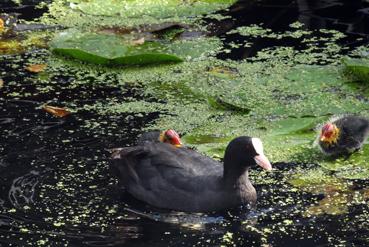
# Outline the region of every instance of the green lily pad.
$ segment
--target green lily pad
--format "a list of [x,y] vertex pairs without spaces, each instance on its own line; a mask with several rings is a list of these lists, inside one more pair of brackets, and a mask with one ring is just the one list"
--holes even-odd
[[59,34],[51,43],[51,48],[53,52],[75,58],[87,62],[106,65],[135,65],[150,64],[170,62],[179,62],[184,61],[179,57],[170,53],[168,47],[158,42],[144,42],[143,44],[135,45],[128,43],[134,41],[125,40],[117,36],[104,34],[80,33],[77,31],[67,31]]
[[369,83],[369,59],[355,59],[345,58],[344,60],[343,58],[343,63],[347,72],[348,72],[356,79],[364,83]]
[[100,16],[121,16],[124,18],[143,18],[143,16],[148,16],[158,18],[167,18],[175,16],[196,16],[209,13],[229,7],[232,4],[236,2],[236,0],[199,0],[193,1],[171,0],[133,0],[127,1],[105,0],[92,0],[88,1],[80,0],[68,0],[72,3],[71,8],[79,10],[86,14]]

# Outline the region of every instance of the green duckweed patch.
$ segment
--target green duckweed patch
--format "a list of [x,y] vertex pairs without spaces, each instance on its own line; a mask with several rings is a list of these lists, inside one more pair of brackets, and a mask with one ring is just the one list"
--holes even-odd
[[[327,65],[323,66],[298,64],[294,65],[284,60],[282,55],[279,62],[273,57],[274,62],[264,61],[222,61],[213,57],[204,56],[196,60],[175,64],[140,67],[114,68],[95,67],[74,62],[68,62],[55,58],[49,60],[49,72],[57,75],[62,67],[64,71],[75,71],[77,80],[67,87],[76,87],[86,84],[85,76],[93,76],[94,81],[88,80],[89,84],[139,88],[141,99],[129,98],[121,102],[113,98],[82,105],[70,103],[70,107],[76,111],[83,110],[111,116],[130,113],[144,115],[154,112],[160,112],[159,118],[145,129],[160,129],[173,128],[182,134],[187,145],[194,146],[200,151],[217,158],[221,158],[227,144],[233,137],[241,135],[257,136],[263,140],[267,156],[274,162],[287,161],[321,164],[324,169],[337,166],[343,168],[336,172],[346,178],[366,178],[368,169],[365,162],[367,156],[365,152],[354,154],[350,166],[340,160],[330,160],[323,156],[314,143],[317,135],[316,127],[334,115],[349,113],[358,113],[367,116],[369,108],[363,93],[363,85],[352,86],[343,75],[341,65]],[[216,52],[219,46],[214,46]],[[46,80],[42,83],[50,84]],[[218,137],[213,139],[208,137]]]
[[[238,61],[220,60],[214,56],[224,50],[220,39],[216,37],[198,37],[187,40],[174,40],[172,34],[166,41],[175,43],[171,46],[171,52],[185,61],[181,63],[122,67],[100,66],[54,56],[47,52],[41,56],[32,56],[26,59],[28,64],[48,64],[45,73],[32,76],[26,83],[34,84],[36,88],[32,95],[26,90],[4,91],[8,97],[14,99],[26,99],[33,98],[61,103],[73,111],[73,115],[93,137],[106,138],[113,135],[116,140],[137,129],[128,124],[136,118],[144,118],[155,112],[158,116],[138,132],[154,129],[174,128],[182,135],[185,144],[217,159],[221,159],[227,144],[234,137],[244,135],[259,137],[263,140],[266,155],[272,162],[317,163],[322,166],[313,171],[301,170],[283,173],[284,179],[292,175],[291,186],[281,188],[292,193],[290,197],[284,198],[278,194],[278,190],[272,191],[282,183],[265,172],[253,172],[253,182],[257,185],[267,185],[272,196],[265,199],[268,208],[272,205],[297,207],[303,205],[305,201],[294,199],[295,193],[301,191],[314,194],[324,194],[324,199],[303,210],[293,212],[308,217],[326,214],[335,215],[347,213],[350,205],[367,205],[368,192],[364,190],[355,191],[352,187],[351,179],[368,179],[368,144],[360,152],[352,155],[349,160],[330,160],[323,156],[314,144],[317,134],[315,127],[335,115],[350,113],[359,113],[369,117],[368,95],[364,84],[354,84],[342,73],[341,54],[346,48],[335,44],[344,34],[335,31],[321,30],[316,33],[304,30],[302,25],[293,23],[289,32],[277,33],[259,26],[244,27],[230,32],[253,38],[288,39],[302,40],[303,48],[285,47],[271,47],[261,50],[255,57]],[[56,142],[53,146],[63,145],[71,148],[67,155],[71,160],[58,164],[54,178],[40,186],[39,201],[30,210],[38,210],[45,214],[45,220],[57,233],[64,234],[64,229],[70,227],[88,227],[101,233],[121,219],[135,219],[136,215],[129,214],[121,208],[121,200],[115,199],[112,205],[106,205],[106,194],[102,184],[110,186],[116,182],[111,178],[105,183],[99,180],[107,177],[108,167],[107,161],[101,161],[102,152],[86,159],[80,159],[77,133],[71,132],[70,137]],[[153,7],[153,15],[138,18],[127,16],[116,9],[107,8],[96,11],[96,6],[89,6],[87,1],[57,1],[49,6],[50,11],[42,19],[43,23],[59,25],[65,27],[78,27],[80,32],[93,32],[99,27],[126,27],[172,21],[192,24],[201,17],[187,18],[204,12],[188,8],[186,14],[169,16],[158,20]],[[274,231],[286,233],[286,226],[295,224],[292,219],[284,219],[281,223],[264,228],[265,237]],[[98,94],[106,89],[118,89],[123,96],[111,93]],[[235,236],[226,233],[225,243],[231,242]],[[365,210],[357,221],[365,221],[368,215]],[[5,84],[23,86],[15,79]],[[88,119],[82,117],[86,112],[96,117]],[[204,11],[209,12],[210,5],[203,3]],[[220,4],[211,10],[230,5],[230,0],[226,5]],[[32,225],[26,225],[23,229],[35,229]],[[78,92],[78,97],[71,97],[71,92]],[[185,1],[193,5],[201,1]],[[59,212],[59,216],[54,216],[51,211]],[[59,80],[60,77],[68,77],[68,80]],[[113,2],[106,1],[104,7]],[[102,1],[92,0],[95,4]],[[88,198],[81,202],[79,198]],[[103,52],[111,51],[105,48]]]
[[346,58],[342,60],[345,67],[347,74],[351,76],[355,79],[363,83],[369,83],[369,60],[368,58],[364,59],[360,59]]
[[191,1],[169,0],[146,0],[142,1],[138,0],[129,1],[99,0],[86,1],[74,0],[55,0],[49,6],[49,12],[41,19],[43,23],[60,25],[68,27],[87,27],[106,26],[110,27],[115,26],[121,26],[130,27],[148,24],[156,24],[166,22],[170,22],[193,23],[199,21],[203,15],[210,14],[218,10],[225,9],[237,1],[233,0],[199,0]]

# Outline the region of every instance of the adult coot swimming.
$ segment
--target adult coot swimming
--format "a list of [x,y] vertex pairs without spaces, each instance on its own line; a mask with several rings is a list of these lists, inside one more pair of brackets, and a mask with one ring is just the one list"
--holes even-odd
[[224,157],[224,165],[191,149],[176,148],[166,143],[145,142],[141,145],[119,149],[112,156],[112,170],[129,193],[138,199],[157,207],[192,212],[200,212],[220,210],[243,204],[255,204],[257,198],[255,189],[249,179],[249,170],[251,166],[257,164],[267,170],[271,170],[272,166],[264,154],[261,139],[242,136],[231,141],[226,149]]
[[367,138],[369,133],[369,120],[363,117],[359,116],[350,115],[346,115],[346,116],[334,118],[324,124],[320,131],[317,141],[323,153],[330,155],[336,156],[341,155],[348,155],[360,149]]

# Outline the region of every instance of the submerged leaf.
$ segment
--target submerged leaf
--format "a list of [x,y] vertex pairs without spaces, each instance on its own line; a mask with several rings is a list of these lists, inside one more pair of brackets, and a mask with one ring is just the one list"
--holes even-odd
[[330,175],[320,168],[315,168],[317,169],[313,169],[305,171],[298,171],[289,178],[288,182],[294,186],[303,190],[314,194],[318,194],[325,193],[332,190],[329,188],[334,188],[335,191],[347,191],[348,187],[346,183],[342,180]]
[[43,110],[44,110],[49,113],[57,117],[65,117],[71,114],[71,112],[64,108],[57,107],[53,106],[45,105],[43,106]]
[[349,195],[344,193],[336,193],[334,194],[328,195],[320,201],[319,201],[318,205],[315,205],[308,208],[303,214],[306,217],[317,216],[322,214],[335,215],[340,215],[346,213],[347,213],[349,205],[350,199]]
[[352,75],[353,75],[354,78],[364,83],[369,83],[369,60],[367,59],[353,59],[345,58],[347,59],[343,59],[343,63],[345,66],[346,71]]
[[221,67],[217,66],[219,67],[214,67],[210,69],[209,68],[209,73],[216,76],[223,78],[233,78],[237,76],[238,74],[238,73],[235,69],[226,67]]
[[26,70],[30,72],[35,73],[43,72],[47,66],[46,64],[32,64],[34,65],[30,65],[26,67]]
[[250,111],[251,110],[240,106],[235,105],[237,104],[227,102],[224,100],[218,97],[208,97],[208,104],[216,109],[226,110],[230,111],[239,112],[244,114],[248,114]]

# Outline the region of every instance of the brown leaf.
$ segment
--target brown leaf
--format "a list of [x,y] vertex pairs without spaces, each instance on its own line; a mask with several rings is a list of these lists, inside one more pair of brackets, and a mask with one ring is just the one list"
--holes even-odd
[[1,89],[4,85],[4,80],[2,79],[0,79],[0,87]]
[[135,40],[134,40],[130,43],[133,45],[140,45],[144,44],[145,40],[145,39],[143,36],[142,38]]
[[54,106],[44,105],[43,107],[43,111],[44,110],[49,113],[57,117],[65,117],[71,114],[72,113],[65,108],[56,107]]
[[37,73],[44,71],[47,66],[46,64],[35,64],[31,65],[30,64],[27,68],[26,66],[26,70],[30,72]]

